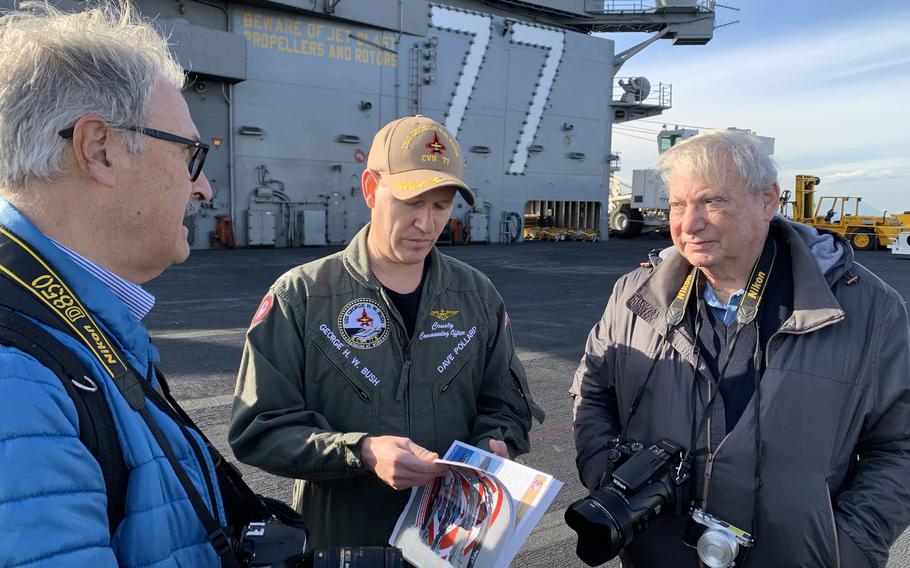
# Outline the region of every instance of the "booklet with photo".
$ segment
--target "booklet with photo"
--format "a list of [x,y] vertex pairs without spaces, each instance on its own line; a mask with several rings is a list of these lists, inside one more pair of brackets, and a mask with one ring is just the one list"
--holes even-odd
[[562,486],[561,482],[549,475],[466,444],[456,440],[439,462],[449,465],[449,473],[421,487],[414,487],[407,505],[398,520],[389,543],[402,549],[404,557],[417,568],[501,568],[509,565]]

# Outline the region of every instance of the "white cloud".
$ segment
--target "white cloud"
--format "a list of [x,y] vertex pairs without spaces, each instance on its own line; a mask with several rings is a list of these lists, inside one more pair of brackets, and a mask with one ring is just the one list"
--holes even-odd
[[827,79],[831,80],[845,78],[871,72],[900,66],[910,64],[910,57],[897,57],[875,62],[860,64],[850,68],[832,72],[827,75]]
[[884,210],[897,211],[910,210],[910,157],[901,156],[892,158],[876,158],[844,162],[834,162],[822,165],[811,170],[787,168],[781,168],[779,179],[783,188],[790,188],[795,175],[801,174],[817,175],[822,181],[819,188],[821,195],[842,195],[863,197],[863,205],[878,213]]
[[[674,81],[687,77],[696,82],[709,78],[714,80],[751,78],[755,80],[770,80],[772,84],[787,84],[796,89],[804,89],[828,77],[836,77],[855,69],[859,70],[874,62],[890,60],[897,56],[903,58],[910,47],[910,34],[906,33],[906,18],[893,16],[865,22],[845,21],[841,28],[818,30],[802,30],[799,34],[775,35],[772,30],[766,38],[722,51],[714,50],[699,54],[696,48],[681,48],[662,45],[661,61],[641,61],[649,67],[672,62]],[[631,73],[636,64],[634,57],[623,70]],[[790,84],[790,79],[799,79],[800,83]]]
[[[910,157],[901,156],[890,158],[875,158],[864,160],[857,160],[845,162],[831,162],[818,166],[811,172],[802,172],[821,176],[833,183],[844,181],[851,181],[859,179],[891,179],[904,177],[910,174]],[[796,174],[797,169],[787,168],[781,168],[782,172],[792,171]]]
[[[827,187],[865,196],[881,209],[910,209],[910,159],[906,158],[910,116],[906,106],[910,89],[910,35],[905,32],[907,17],[891,16],[868,21],[844,20],[842,25],[782,34],[769,30],[766,37],[743,46],[722,50],[665,46],[637,62],[635,57],[623,68],[623,74],[646,75],[653,83],[670,82],[673,86],[673,108],[656,120],[676,124],[748,128],[776,139],[775,157],[781,165],[781,183],[789,187],[796,172],[822,176]],[[651,167],[656,157],[656,143],[631,138],[624,126],[659,130],[659,124],[632,122],[614,129],[613,149],[622,153],[623,176],[631,177],[631,169]],[[728,46],[736,37],[725,35],[722,39]],[[650,138],[654,136],[634,131],[632,135]]]
[[901,175],[891,170],[871,171],[869,170],[859,169],[857,170],[837,172],[828,177],[835,182],[845,180],[861,180],[884,179],[899,179]]

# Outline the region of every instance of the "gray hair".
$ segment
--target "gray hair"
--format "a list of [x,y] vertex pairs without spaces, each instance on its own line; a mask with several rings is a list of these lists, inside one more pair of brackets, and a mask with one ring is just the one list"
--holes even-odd
[[711,180],[726,186],[727,175],[735,175],[745,188],[756,194],[760,193],[765,189],[777,184],[777,168],[766,146],[757,136],[734,130],[711,130],[683,141],[661,155],[657,161],[656,167],[666,184],[673,170],[685,171],[702,180]]
[[[67,142],[57,134],[59,130],[70,127],[82,116],[96,113],[113,128],[144,125],[147,119],[151,94],[160,79],[180,89],[184,82],[184,73],[169,51],[166,39],[125,0],[101,0],[100,4],[83,12],[65,13],[43,2],[30,2],[0,17],[0,189],[16,193],[38,180],[52,180],[61,173],[61,161]],[[140,134],[124,131],[125,148],[132,154],[141,151],[145,142]]]

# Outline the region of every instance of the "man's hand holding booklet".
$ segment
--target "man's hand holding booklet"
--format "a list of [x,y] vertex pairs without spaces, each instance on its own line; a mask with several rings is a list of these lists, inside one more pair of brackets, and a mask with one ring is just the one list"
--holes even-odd
[[496,568],[508,566],[543,515],[563,484],[549,475],[469,445],[456,441],[438,462],[449,466],[449,474],[435,479],[423,486],[413,488],[411,496],[397,523],[389,542],[402,549],[405,558],[418,568]]

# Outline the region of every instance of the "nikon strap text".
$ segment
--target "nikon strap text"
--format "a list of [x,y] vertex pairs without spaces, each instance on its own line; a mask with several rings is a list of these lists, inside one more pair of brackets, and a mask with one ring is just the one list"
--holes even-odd
[[[148,409],[146,397],[152,387],[127,362],[68,285],[41,256],[38,252],[8,228],[0,226],[0,273],[45,309],[45,314],[30,314],[55,328],[65,332],[85,345],[111,379],[130,406],[139,413],[161,448],[179,480],[223,565],[232,568],[240,568],[233,554],[231,543],[220,524],[212,515],[176,457],[169,443]],[[54,325],[48,319],[56,320]]]

